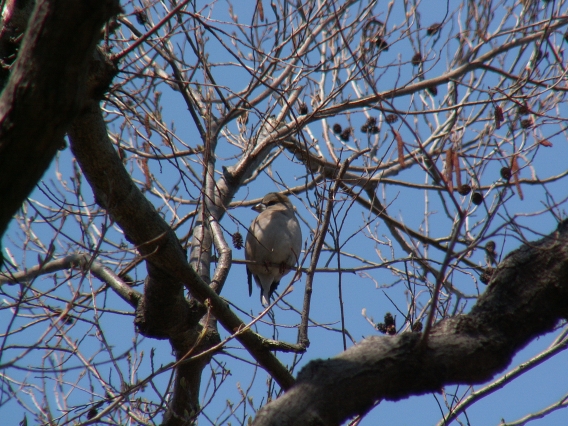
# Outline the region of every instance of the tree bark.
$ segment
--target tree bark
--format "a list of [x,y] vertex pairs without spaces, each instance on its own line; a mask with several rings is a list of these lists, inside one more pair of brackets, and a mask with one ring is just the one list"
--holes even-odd
[[0,98],[0,192],[2,199],[0,206],[0,237],[4,234],[8,224],[48,167],[58,149],[65,145],[63,139],[69,125],[78,112],[85,96],[85,84],[90,61],[96,44],[100,37],[102,25],[120,9],[116,0],[84,0],[80,1],[62,0],[38,0],[31,17],[13,70]]
[[337,425],[354,416],[364,414],[379,400],[398,400],[439,390],[445,385],[484,383],[508,366],[516,353],[534,339],[543,334],[552,331],[559,320],[568,318],[568,220],[550,235],[536,242],[526,244],[509,254],[496,269],[487,289],[469,313],[440,321],[431,331],[425,347],[420,346],[421,334],[409,332],[396,336],[370,337],[332,359],[312,361],[299,372],[296,384],[281,397],[259,411],[253,425]]
[[[219,342],[219,335],[209,330],[202,336],[199,321],[205,312],[204,305],[210,304],[212,315],[231,333],[237,333],[236,337],[263,368],[267,370],[283,388],[289,388],[293,382],[292,376],[264,343],[263,339],[244,324],[230,309],[226,302],[213,291],[190,266],[175,234],[137,187],[124,167],[109,138],[101,109],[97,102],[91,101],[74,123],[69,133],[71,149],[93,191],[98,204],[105,208],[116,223],[121,227],[126,237],[145,258],[148,274],[145,285],[143,298],[137,309],[136,324],[139,330],[148,337],[169,339],[179,361],[193,348],[191,355],[197,354]],[[176,377],[174,404],[169,407],[165,420],[168,425],[189,424],[198,411],[199,383],[200,373],[212,355],[185,364],[178,371],[186,380]],[[183,284],[202,305],[187,303],[183,293]]]

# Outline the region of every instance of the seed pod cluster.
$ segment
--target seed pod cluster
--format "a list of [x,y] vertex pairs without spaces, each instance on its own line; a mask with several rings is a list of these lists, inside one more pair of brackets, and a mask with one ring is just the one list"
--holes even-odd
[[375,328],[379,331],[384,334],[395,335],[396,333],[396,325],[395,320],[391,313],[387,312],[384,317],[384,323],[380,323],[376,324]]
[[243,245],[243,238],[241,234],[237,231],[232,235],[233,245],[235,248],[239,250],[242,249]]
[[532,118],[527,118],[529,119],[525,119],[521,120],[521,128],[526,129],[530,129],[534,124],[534,120],[533,122]]
[[361,132],[366,133],[374,134],[378,134],[379,132],[379,128],[377,124],[376,118],[370,116],[361,128]]
[[523,104],[518,106],[518,111],[519,115],[525,115],[529,114],[530,111],[526,102],[526,100]]
[[350,127],[348,127],[341,132],[339,136],[340,139],[345,142],[349,141],[353,129]]

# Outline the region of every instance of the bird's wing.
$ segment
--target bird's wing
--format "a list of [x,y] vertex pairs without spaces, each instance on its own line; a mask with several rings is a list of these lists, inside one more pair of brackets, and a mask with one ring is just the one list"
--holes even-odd
[[249,298],[252,294],[252,274],[247,265],[246,269],[247,273],[247,277],[249,292]]
[[291,250],[290,255],[288,259],[288,264],[292,266],[297,264],[299,261],[302,245],[302,235],[300,226],[296,216],[294,214],[288,222],[288,230],[290,234]]
[[[250,260],[256,260],[256,254],[257,250],[258,242],[254,234],[257,217],[252,222],[247,234],[245,246],[245,259]],[[247,274],[247,279],[249,291],[249,298],[252,294],[253,287],[252,282],[253,275],[251,270],[247,264],[246,268]]]

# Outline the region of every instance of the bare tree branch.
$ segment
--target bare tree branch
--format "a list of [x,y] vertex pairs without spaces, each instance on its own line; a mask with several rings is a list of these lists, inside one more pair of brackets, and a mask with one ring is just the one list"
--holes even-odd
[[100,38],[101,26],[120,9],[116,0],[95,1],[38,0],[31,17],[16,62],[0,98],[0,192],[3,196],[0,211],[0,236],[4,234],[9,222],[50,164],[57,150],[65,146],[63,138],[71,122],[80,109],[85,98],[87,73],[95,45]]
[[483,383],[507,367],[517,351],[542,334],[552,331],[560,319],[568,319],[568,220],[559,225],[558,230],[541,240],[523,246],[507,256],[497,269],[486,291],[480,298],[469,314],[442,320],[432,328],[427,347],[423,349],[419,346],[420,334],[409,332],[397,336],[370,337],[332,359],[312,361],[299,372],[296,384],[283,396],[262,409],[255,420],[254,425],[295,425],[300,424],[323,425],[339,424],[354,416],[364,414],[379,400],[397,400],[430,392],[436,392],[446,385]]
[[[150,280],[155,273],[157,282],[148,281],[145,287],[143,309],[152,311],[143,316],[153,318],[157,323],[144,325],[158,328],[144,331],[147,333],[172,337],[172,331],[167,331],[171,327],[181,327],[179,331],[185,331],[187,326],[201,317],[200,310],[195,311],[197,317],[189,311],[189,306],[180,292],[182,283],[190,290],[193,296],[203,303],[209,299],[212,305],[214,315],[229,332],[235,332],[245,325],[229,308],[226,304],[197,274],[188,264],[181,247],[175,235],[154,208],[134,185],[111,144],[106,133],[106,128],[100,109],[96,104],[92,104],[89,110],[76,120],[70,133],[71,147],[94,191],[96,197],[121,227],[143,256],[147,258]],[[248,329],[245,333],[239,334],[238,338],[263,367],[271,371],[283,388],[289,387],[293,381],[290,374],[274,356],[263,346],[261,338]],[[180,321],[181,317],[189,320]]]

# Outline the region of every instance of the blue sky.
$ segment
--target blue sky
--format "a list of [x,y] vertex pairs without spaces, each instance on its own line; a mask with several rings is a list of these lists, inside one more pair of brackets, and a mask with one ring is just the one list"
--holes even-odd
[[[80,343],[85,354],[102,363],[99,370],[109,378],[118,372],[103,352],[110,346],[116,356],[130,350],[130,362],[123,357],[120,371],[131,383],[174,360],[167,342],[141,338],[134,333],[132,309],[110,291],[98,295],[93,304],[104,308],[90,314],[101,323],[101,331],[89,321],[79,321],[65,327],[70,337]],[[500,424],[501,420],[512,421],[543,408],[568,393],[567,353],[563,352],[467,410],[469,425]],[[386,312],[394,313],[399,327],[408,304],[408,294],[390,270],[384,269],[369,271],[367,275],[341,274],[346,327],[355,341],[378,333],[362,315],[362,311],[379,323]],[[566,170],[568,147],[562,122],[542,117],[542,126],[527,136],[518,136],[502,155],[491,154],[491,160],[480,166],[472,155],[469,159],[481,185],[487,188],[499,180],[499,170],[515,150],[524,149],[532,167],[521,161],[523,179],[533,176],[543,179]],[[237,387],[248,388],[256,408],[266,399],[266,375],[260,370],[235,358],[252,359],[234,340],[228,344],[224,354],[216,355],[211,367],[218,372],[221,364],[229,371],[212,402],[206,405],[200,424],[237,421],[220,414],[229,401],[236,404],[241,398]],[[376,191],[387,202],[389,215],[415,229],[428,229],[433,238],[448,236],[452,214],[446,215],[438,193],[386,183]],[[379,255],[400,259],[406,256],[396,243],[387,246],[393,240],[385,224],[356,205],[345,203],[337,218],[336,226],[343,226],[339,239],[346,251],[380,263]],[[516,215],[519,223],[528,227],[523,231],[529,241],[554,230],[556,222],[552,214],[533,214],[545,209],[546,198],[542,185],[523,185],[524,200],[511,188],[506,210],[501,210],[491,227],[500,253],[506,254],[521,244],[512,231],[501,227],[509,215]],[[415,68],[408,63],[420,33],[401,38],[404,10],[398,3],[386,21],[386,2],[374,8],[377,19],[385,19],[390,50],[382,53],[377,65],[378,89],[384,91],[417,79]],[[426,79],[443,74],[457,46],[456,40],[444,41],[456,23],[446,25],[438,38],[424,38],[424,27],[459,16],[461,11],[444,9],[454,4],[422,0],[414,14],[422,31],[421,50],[427,59],[424,66]],[[361,425],[434,425],[443,417],[438,405],[444,405],[442,395],[426,395],[395,402],[383,402],[363,419]],[[43,225],[39,219],[33,229],[45,241],[49,242],[60,225],[72,238],[57,238],[56,257],[76,250],[78,242],[88,247],[96,243],[106,218],[53,213],[54,219]],[[43,206],[61,198],[83,210],[94,201],[88,185],[83,181],[82,200],[73,200],[69,191],[57,184],[58,172],[71,187],[74,162],[69,149],[62,151],[30,198],[33,206],[45,213]],[[312,179],[303,166],[285,152],[271,166],[236,194],[235,201],[256,199],[268,192],[284,189],[280,181],[294,187]],[[194,207],[171,201],[171,208],[165,208],[157,192],[176,193],[187,202],[199,194],[187,174],[181,177],[175,169],[179,162],[149,162],[154,178],[164,186],[147,197],[161,210],[167,221],[175,222]],[[338,274],[316,274],[310,317],[318,323],[339,330],[341,317],[338,295]],[[160,84],[163,122],[174,125],[180,140],[193,148],[201,142],[180,95]],[[244,264],[234,264],[222,294],[244,312],[238,313],[245,322],[261,311],[257,288],[249,299]],[[344,349],[340,332],[310,328],[310,346],[295,371],[312,359],[333,357]],[[278,327],[260,323],[257,330],[264,336],[295,343],[299,315],[282,304],[273,310]],[[64,272],[58,273],[59,289],[43,296],[54,306],[60,306],[80,287],[85,294],[103,285],[93,277],[66,281]],[[27,268],[36,264],[43,247],[21,248],[19,224],[13,221],[2,243]],[[92,385],[98,398],[104,398],[101,388],[79,376],[81,361],[71,355],[69,364],[76,368],[65,372],[65,381],[77,384],[68,402],[81,408]],[[475,208],[468,197],[456,197],[462,208],[470,212],[468,225],[473,237],[479,229],[495,200],[497,188],[486,189],[486,203]],[[450,89],[448,85],[440,85],[436,97],[420,94],[398,98],[392,102],[399,110],[412,111],[419,107],[438,108]],[[308,245],[318,218],[313,207],[314,192],[291,198],[303,222],[302,231]],[[227,234],[245,231],[256,213],[245,206],[231,209],[221,222]],[[229,93],[244,88],[248,75],[237,67],[220,67],[214,71],[218,83]],[[356,139],[345,145],[369,142],[358,130],[367,117],[359,110],[327,119],[327,124],[353,125]],[[222,136],[217,153],[217,170],[234,164],[241,151]],[[511,369],[545,349],[555,337],[543,336],[516,355]],[[9,345],[26,344],[44,335],[45,321],[7,339]],[[450,276],[454,285],[469,296],[485,288],[463,272]],[[391,134],[384,129],[374,141],[380,140],[378,155],[384,162],[397,157]],[[422,138],[427,139],[430,124],[447,119],[442,112],[426,120],[411,115],[407,117]],[[0,406],[0,413],[9,425],[21,421],[24,409],[12,400]],[[557,211],[563,213],[568,186],[564,178],[545,187],[559,204]],[[416,184],[431,182],[417,166],[391,177]],[[286,302],[300,310],[302,304],[305,275],[286,298]],[[560,410],[532,425],[567,425],[568,411]],[[55,361],[34,351],[19,362],[24,367]],[[140,147],[140,138],[128,125],[121,135],[126,146]],[[114,246],[105,243],[101,260],[111,268],[118,257]],[[14,377],[42,382],[41,371],[9,371]],[[211,39],[210,60],[230,60],[218,43]],[[321,121],[310,124],[303,134],[324,140]],[[549,138],[553,148],[528,149],[536,136]],[[475,138],[482,127],[474,124],[460,135],[464,143]],[[478,99],[487,99],[498,78],[489,76]],[[233,7],[244,22],[251,22],[252,7]],[[319,266],[337,266],[337,258],[324,251]],[[227,19],[225,3],[216,3],[212,18]],[[271,97],[257,107],[279,112],[280,105]],[[533,46],[518,56],[517,70],[530,60]],[[155,378],[155,386],[162,392],[171,376],[166,373]],[[35,282],[39,292],[52,288],[52,276]],[[203,401],[207,401],[212,391],[205,372],[202,387]],[[137,162],[128,162],[127,167],[138,180],[144,181]],[[405,141],[415,148],[413,135],[403,125],[399,129]],[[119,245],[122,232],[114,225],[106,232]],[[359,260],[342,255],[341,267],[361,265]],[[150,139],[164,153],[168,149],[155,131]],[[446,393],[468,394],[467,386],[447,387]],[[56,342],[61,335],[55,327],[42,342]],[[13,313],[4,308],[0,311],[0,323],[7,324]],[[12,330],[29,322],[24,313],[10,326]],[[477,249],[470,260],[484,265],[484,253]],[[560,105],[549,113],[567,117],[565,105]],[[149,386],[139,396],[155,400],[154,390]],[[277,354],[287,366],[295,360],[291,354]],[[146,271],[140,267],[133,272],[136,279],[143,280]],[[431,248],[427,251],[432,260],[441,260],[440,253]],[[188,233],[190,220],[177,231],[179,237]],[[16,347],[2,356],[2,363],[19,351]],[[108,129],[119,134],[121,121],[115,121]],[[137,376],[126,366],[140,361]],[[285,276],[278,290],[283,291],[292,275]],[[46,396],[54,408],[58,403],[54,393]],[[243,259],[244,252],[233,250],[233,259]],[[556,34],[553,44],[561,49],[562,38]],[[238,410],[251,415],[251,409],[244,403]],[[356,97],[352,88],[347,87],[344,97]],[[492,149],[480,147],[478,153],[488,156]],[[368,109],[368,115],[380,117],[380,111]],[[479,120],[490,120],[491,107]],[[267,3],[263,2],[268,19],[272,16]],[[464,308],[466,313],[475,300],[468,300]],[[303,99],[309,104],[309,83]],[[251,127],[260,120],[251,113]],[[459,89],[461,97],[468,90],[463,84]],[[238,135],[234,121],[228,128]],[[421,303],[428,301],[428,295],[422,292]],[[514,13],[504,27],[514,24]],[[505,130],[495,133],[495,139],[506,134]],[[17,287],[6,291],[17,296]],[[111,104],[105,104],[110,112],[116,108]],[[220,329],[222,339],[228,334]],[[200,172],[198,163],[192,165]]]

